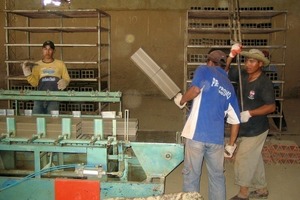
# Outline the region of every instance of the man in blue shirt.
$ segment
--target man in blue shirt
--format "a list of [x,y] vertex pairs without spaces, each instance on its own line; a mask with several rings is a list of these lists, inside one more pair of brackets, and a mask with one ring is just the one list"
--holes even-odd
[[180,93],[174,98],[174,102],[182,109],[188,101],[193,100],[192,107],[181,135],[186,138],[185,149],[185,155],[183,172],[183,192],[200,192],[200,181],[203,159],[205,159],[208,172],[209,182],[209,200],[225,200],[226,196],[225,181],[225,177],[223,172],[224,152],[224,120],[231,125],[231,134],[229,142],[226,148],[227,156],[231,157],[236,147],[235,142],[238,134],[240,119],[240,112],[237,98],[233,87],[223,68],[226,64],[227,55],[218,49],[209,53],[206,65],[199,66],[196,70],[190,87],[184,95]]

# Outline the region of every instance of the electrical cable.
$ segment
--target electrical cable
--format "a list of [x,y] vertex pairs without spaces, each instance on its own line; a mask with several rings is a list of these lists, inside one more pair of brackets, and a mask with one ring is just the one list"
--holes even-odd
[[26,176],[23,178],[17,181],[2,188],[0,188],[0,192],[4,191],[5,190],[15,186],[30,179],[39,175],[42,175],[49,172],[58,170],[71,168],[75,168],[79,166],[87,167],[91,167],[95,165],[89,165],[73,164],[69,164],[67,165],[62,165],[51,167],[44,169],[40,170],[39,172],[35,172]]

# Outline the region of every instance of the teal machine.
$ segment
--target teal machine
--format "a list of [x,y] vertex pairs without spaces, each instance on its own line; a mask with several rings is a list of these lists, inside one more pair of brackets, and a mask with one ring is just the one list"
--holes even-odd
[[[136,121],[129,118],[129,111],[125,110],[124,116],[117,116],[110,118],[104,118],[100,115],[82,115],[77,113],[69,115],[65,114],[43,115],[20,114],[17,106],[14,111],[1,109],[0,128],[1,132],[0,141],[0,199],[38,199],[49,200],[56,199],[59,186],[56,181],[62,179],[66,181],[80,181],[79,187],[73,187],[75,191],[69,190],[65,193],[79,193],[80,187],[85,187],[84,183],[97,182],[100,188],[88,192],[98,192],[101,199],[117,197],[142,197],[155,196],[164,194],[165,177],[183,161],[183,146],[177,133],[166,133],[138,132],[130,136],[130,123],[136,125]],[[120,103],[122,94],[118,92],[77,92],[22,91],[0,90],[0,100],[13,100],[17,102],[27,100],[42,100],[98,102],[109,102]]]

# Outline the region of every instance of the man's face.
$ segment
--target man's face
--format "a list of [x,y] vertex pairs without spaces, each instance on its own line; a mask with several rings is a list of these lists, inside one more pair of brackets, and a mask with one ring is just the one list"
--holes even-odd
[[54,50],[48,45],[42,48],[42,55],[44,59],[52,59],[53,58]]
[[248,74],[252,74],[258,71],[260,71],[263,65],[263,62],[253,58],[247,58],[245,62],[245,70],[246,70]]

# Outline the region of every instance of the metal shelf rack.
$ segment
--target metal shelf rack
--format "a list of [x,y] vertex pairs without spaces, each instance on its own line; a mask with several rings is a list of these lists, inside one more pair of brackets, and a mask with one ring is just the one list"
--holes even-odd
[[[55,57],[64,61],[69,70],[78,70],[77,76],[71,78],[70,88],[74,88],[75,84],[87,82],[95,91],[110,91],[111,46],[110,38],[111,28],[111,18],[109,14],[103,11],[96,9],[77,9],[75,10],[4,10],[6,19],[4,28],[6,35],[5,41],[6,59],[6,71],[7,89],[18,88],[23,85],[28,84],[25,78],[22,74],[20,64],[26,60],[40,60],[40,49],[44,41],[49,39],[54,41],[56,48]],[[81,70],[89,70],[93,72],[86,76],[81,76]],[[99,112],[109,104],[99,103],[98,108]],[[14,37],[9,36],[14,35]]]
[[[246,7],[239,10],[240,18],[243,49],[247,50],[254,48],[269,51],[271,63],[276,69],[276,78],[270,71],[269,76],[275,86],[276,84],[275,96],[280,105],[274,113],[268,116],[271,118],[280,118],[280,126],[278,131],[281,132],[283,115],[282,106],[283,108],[284,95],[283,91],[285,79],[284,71],[285,67],[286,34],[287,26],[287,11],[277,11],[273,10],[273,7],[262,7],[248,8]],[[193,8],[187,11],[186,20],[185,42],[184,51],[184,89],[187,89],[193,77],[194,70],[200,65],[206,63],[207,53],[212,49],[220,49],[229,53],[232,43],[230,36],[231,29],[230,26],[230,15],[228,8]],[[237,66],[237,63],[232,63],[233,68]],[[241,65],[243,68],[243,63]]]

